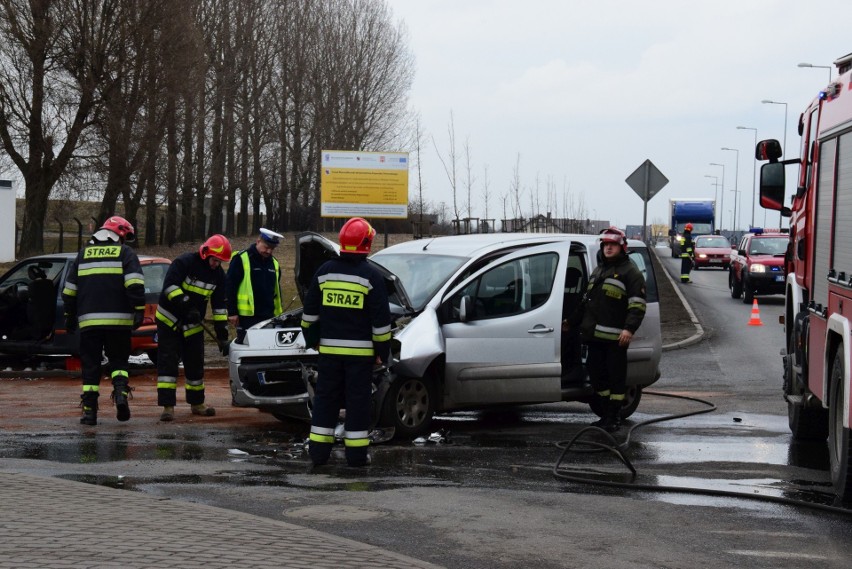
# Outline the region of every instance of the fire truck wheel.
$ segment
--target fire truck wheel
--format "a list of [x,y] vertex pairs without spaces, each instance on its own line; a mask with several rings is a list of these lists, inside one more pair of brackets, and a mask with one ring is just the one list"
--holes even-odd
[[731,293],[731,298],[738,299],[742,294],[742,284],[734,276],[733,271],[729,271],[729,286]]
[[831,478],[837,497],[842,501],[847,503],[852,502],[852,439],[849,428],[844,427],[843,423],[844,411],[844,366],[843,347],[839,346],[832,365],[830,379],[829,424],[829,434],[828,443]]

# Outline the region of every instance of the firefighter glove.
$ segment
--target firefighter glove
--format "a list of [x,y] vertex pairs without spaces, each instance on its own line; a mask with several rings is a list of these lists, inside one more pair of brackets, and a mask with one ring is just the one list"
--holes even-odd
[[65,327],[68,332],[72,333],[78,329],[78,321],[76,315],[65,314]]
[[198,310],[194,309],[187,310],[185,318],[185,323],[189,325],[195,325],[201,323],[201,316]]
[[215,326],[215,331],[216,337],[219,342],[227,342],[229,339],[229,335],[228,331],[227,326],[222,325],[218,326]]
[[139,328],[142,325],[144,317],[144,311],[138,311],[138,310],[134,312],[133,319],[132,328],[135,330]]
[[224,341],[219,343],[219,347],[220,351],[223,356],[227,357],[229,353],[229,348],[230,344],[228,341]]

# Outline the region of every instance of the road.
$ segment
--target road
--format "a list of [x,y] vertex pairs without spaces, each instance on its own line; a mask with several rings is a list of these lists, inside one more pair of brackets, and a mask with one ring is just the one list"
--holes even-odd
[[[210,393],[220,412],[210,423],[183,413],[174,424],[157,424],[150,377],[139,377],[132,421],[120,425],[107,416],[95,430],[76,425],[77,409],[68,403],[80,387],[70,380],[0,381],[0,404],[4,409],[26,394],[32,417],[7,420],[0,435],[0,469],[21,470],[213,505],[297,524],[370,544],[447,567],[485,569],[583,567],[644,568],[803,567],[846,568],[852,551],[849,535],[851,517],[797,505],[714,495],[641,490],[566,481],[552,472],[563,451],[555,443],[569,440],[594,418],[583,404],[567,403],[439,416],[434,425],[437,442],[397,442],[372,447],[373,464],[363,471],[335,465],[313,470],[303,452],[305,425],[280,423],[254,411],[227,407],[225,381],[211,373]],[[691,347],[664,352],[661,379],[652,390],[703,399],[717,406],[714,412],[650,424],[633,431],[625,454],[638,471],[635,481],[610,453],[570,454],[558,470],[609,483],[688,487],[831,505],[825,445],[791,443],[780,387],[781,297],[758,297],[761,326],[748,326],[752,307],[730,298],[723,271],[704,270],[693,273],[694,285],[679,285],[705,330],[704,339]],[[707,408],[700,403],[647,394],[629,424]],[[661,251],[660,259],[677,273],[676,262]],[[38,406],[48,406],[54,416],[46,418]]]

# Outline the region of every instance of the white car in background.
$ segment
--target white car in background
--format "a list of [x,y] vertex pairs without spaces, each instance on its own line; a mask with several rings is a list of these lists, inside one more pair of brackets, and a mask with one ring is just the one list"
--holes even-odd
[[[561,327],[562,318],[580,301],[590,274],[598,262],[599,242],[597,235],[497,233],[428,238],[395,245],[375,253],[368,260],[385,273],[394,320],[393,361],[391,369],[376,371],[373,416],[377,426],[393,428],[397,436],[412,437],[428,433],[433,414],[492,406],[587,400],[599,415],[583,365],[564,366],[562,354],[566,348]],[[229,357],[230,381],[234,405],[265,409],[281,419],[309,418],[318,353],[305,347],[300,326],[301,307],[246,330],[245,337],[231,345]],[[628,417],[639,405],[642,389],[658,380],[661,351],[660,317],[656,280],[647,246],[640,241],[628,241],[629,256],[646,277],[647,313],[628,350],[628,395],[622,415]],[[338,254],[338,246],[317,233],[304,233],[297,236],[296,279],[302,296],[316,270],[324,261]]]

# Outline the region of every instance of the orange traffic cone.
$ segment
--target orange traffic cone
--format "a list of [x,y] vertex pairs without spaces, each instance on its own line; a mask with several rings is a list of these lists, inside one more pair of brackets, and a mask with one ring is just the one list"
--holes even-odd
[[749,326],[762,326],[763,324],[760,317],[757,299],[754,299],[752,308],[751,317],[748,323]]

